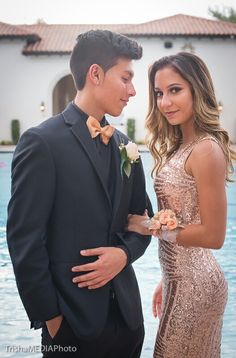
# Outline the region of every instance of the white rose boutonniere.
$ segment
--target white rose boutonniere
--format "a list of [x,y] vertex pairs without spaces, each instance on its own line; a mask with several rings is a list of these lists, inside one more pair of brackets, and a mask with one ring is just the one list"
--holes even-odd
[[134,143],[130,141],[129,141],[127,145],[126,146],[123,142],[119,147],[121,155],[121,174],[123,177],[123,173],[124,171],[128,178],[130,178],[129,177],[131,173],[131,165],[135,163],[138,163],[140,156],[140,154],[138,150],[138,146]]

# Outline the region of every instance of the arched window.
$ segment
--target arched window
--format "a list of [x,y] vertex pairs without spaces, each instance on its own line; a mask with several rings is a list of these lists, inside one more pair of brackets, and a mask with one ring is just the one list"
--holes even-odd
[[72,76],[70,75],[66,75],[58,81],[54,88],[53,93],[53,107],[52,105],[53,111],[53,115],[55,115],[63,111],[64,109],[70,101],[74,99],[76,92]]

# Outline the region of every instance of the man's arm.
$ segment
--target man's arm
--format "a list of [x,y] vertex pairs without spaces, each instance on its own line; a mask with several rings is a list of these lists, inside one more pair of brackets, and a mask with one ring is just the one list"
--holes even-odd
[[9,250],[12,261],[19,293],[27,313],[31,321],[46,321],[61,314],[58,307],[56,290],[53,283],[49,269],[49,261],[46,246],[46,227],[53,203],[55,184],[55,173],[52,159],[47,145],[37,133],[33,130],[28,130],[21,138],[15,151],[12,166],[12,196],[9,203],[8,209],[7,238]]
[[[98,260],[92,263],[73,267],[72,272],[88,272],[73,278],[73,282],[81,288],[86,287],[90,289],[95,289],[103,286],[111,280],[129,264],[133,262],[142,256],[150,242],[152,236],[144,236],[134,232],[121,232],[115,234],[118,236],[120,244],[116,247],[102,247],[80,251],[82,256],[98,256]],[[130,214],[138,214],[142,215],[147,208],[149,216],[153,216],[153,213],[150,201],[145,190],[145,179],[141,161],[135,165],[134,170],[133,186],[130,209]]]
[[[147,209],[149,217],[153,216],[153,212],[151,203],[149,198],[146,192],[145,183],[145,178],[141,158],[138,164],[134,164],[134,178],[132,194],[131,203],[129,214],[134,214],[143,215]],[[124,246],[128,252],[128,263],[132,263],[144,254],[145,251],[151,240],[151,235],[145,236],[139,234],[135,232],[118,232],[117,235],[121,241],[121,245],[125,245]]]

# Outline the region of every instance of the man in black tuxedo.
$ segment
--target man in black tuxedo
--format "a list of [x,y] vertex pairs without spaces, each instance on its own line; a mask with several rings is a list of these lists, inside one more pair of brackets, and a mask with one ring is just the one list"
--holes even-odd
[[77,90],[75,100],[61,113],[30,129],[23,134],[14,153],[12,172],[12,196],[9,202],[7,232],[8,244],[20,296],[33,327],[37,328],[42,327],[42,351],[44,357],[115,358],[134,358],[140,356],[144,335],[142,310],[139,291],[132,263],[142,255],[150,242],[150,237],[124,231],[128,214],[142,214],[148,208],[150,213],[151,209],[145,190],[145,181],[141,160],[137,163],[132,163],[129,178],[121,169],[120,144],[129,142],[126,136],[108,125],[105,116],[105,112],[115,117],[119,115],[135,92],[132,81],[133,75],[132,60],[142,58],[142,48],[135,42],[122,35],[108,31],[96,30],[79,35],[70,60],[71,70]]

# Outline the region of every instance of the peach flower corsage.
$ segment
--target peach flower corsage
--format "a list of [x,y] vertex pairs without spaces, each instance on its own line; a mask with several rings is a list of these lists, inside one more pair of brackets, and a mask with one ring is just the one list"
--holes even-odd
[[168,209],[158,211],[149,221],[147,226],[153,236],[158,236],[159,231],[161,230],[165,231],[166,230],[174,230],[177,228],[183,228],[184,226],[180,224],[175,214],[172,210]]

